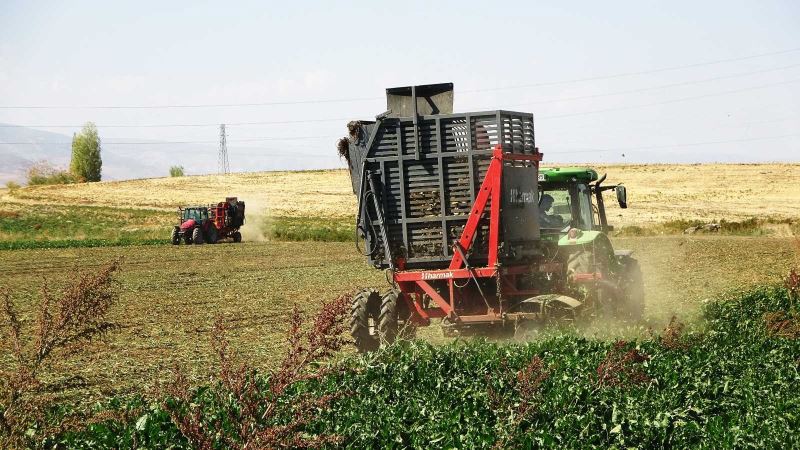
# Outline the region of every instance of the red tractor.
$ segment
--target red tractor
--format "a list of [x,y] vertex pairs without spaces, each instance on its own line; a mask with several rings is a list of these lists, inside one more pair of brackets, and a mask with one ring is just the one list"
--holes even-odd
[[216,243],[223,239],[231,239],[236,243],[241,242],[242,238],[239,228],[245,223],[245,203],[234,197],[229,197],[223,202],[208,206],[194,206],[178,209],[179,224],[173,227],[171,239],[173,245],[178,245],[182,241],[188,244]]

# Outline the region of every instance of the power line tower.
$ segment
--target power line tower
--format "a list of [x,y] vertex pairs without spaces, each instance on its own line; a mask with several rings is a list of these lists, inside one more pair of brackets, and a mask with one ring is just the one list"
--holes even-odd
[[230,170],[226,139],[226,131],[225,124],[220,124],[220,139],[218,157],[218,166],[220,174],[228,174]]

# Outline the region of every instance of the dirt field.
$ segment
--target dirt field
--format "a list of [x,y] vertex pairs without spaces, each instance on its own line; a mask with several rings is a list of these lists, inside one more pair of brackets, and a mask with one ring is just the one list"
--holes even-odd
[[[288,242],[247,242],[241,245],[78,248],[0,251],[1,285],[12,288],[26,317],[30,318],[35,292],[44,277],[59,285],[71,278],[76,270],[89,270],[115,258],[122,258],[121,300],[112,317],[122,328],[94,347],[92,355],[62,368],[84,380],[66,392],[89,398],[134,391],[169,376],[168,369],[178,363],[187,366],[197,381],[206,379],[213,367],[208,331],[216,315],[228,317],[235,346],[263,367],[270,367],[283,348],[286,319],[294,303],[311,312],[325,299],[366,286],[386,287],[383,274],[368,267],[350,243]],[[173,216],[165,213],[179,204],[205,203],[234,194],[247,201],[251,219],[260,209],[268,215],[326,221],[351,219],[356,205],[346,171],[332,171],[283,172],[175,178],[24,188],[12,193],[0,190],[0,209],[16,228],[8,230],[9,239],[35,238],[50,226],[60,231],[66,223],[89,235],[101,234],[104,228],[140,227],[143,237],[166,235]],[[800,164],[763,165],[605,166],[598,171],[608,173],[608,183],[624,181],[629,190],[630,210],[611,209],[609,220],[616,225],[655,223],[675,219],[741,219],[753,216],[797,219],[800,200]],[[800,242],[786,233],[764,237],[708,236],[615,237],[615,247],[634,249],[644,268],[647,299],[646,314],[655,328],[674,314],[691,321],[701,301],[725,291],[759,282],[776,282],[790,267],[800,265]],[[443,339],[437,327],[422,331],[421,336],[434,341]],[[36,212],[35,217],[24,217],[25,210]],[[73,235],[67,229],[54,237]]]
[[[654,223],[677,219],[738,220],[754,217],[800,218],[797,206],[800,202],[800,164],[705,164],[701,165],[618,165],[596,166],[598,172],[608,174],[608,183],[625,183],[629,193],[629,210],[620,210],[610,201],[609,220],[619,226]],[[354,215],[356,204],[347,172],[343,170],[275,172],[151,179],[63,186],[44,186],[21,189],[13,194],[0,193],[0,203],[24,203],[86,205],[172,209],[178,205],[216,201],[225,195],[236,195],[246,200],[251,212],[263,211],[270,216],[348,218]]]
[[[242,245],[127,247],[0,251],[4,285],[11,287],[26,316],[30,317],[33,297],[43,277],[57,285],[66,282],[76,270],[89,270],[113,258],[124,258],[120,278],[121,300],[112,317],[122,328],[109,336],[106,343],[96,344],[90,356],[60,368],[76,375],[81,382],[66,392],[87,399],[122,392],[131,392],[169,377],[169,369],[176,364],[186,365],[198,382],[206,379],[213,369],[209,330],[217,314],[229,319],[233,344],[262,367],[269,367],[283,351],[287,315],[295,302],[305,310],[314,311],[321,300],[334,298],[338,294],[366,286],[387,287],[382,273],[369,268],[349,243],[286,243],[246,243]],[[646,313],[653,327],[660,327],[673,313],[688,321],[696,315],[700,301],[721,292],[754,283],[776,281],[793,265],[800,264],[796,240],[760,237],[675,237],[617,238],[615,246],[634,249],[644,268],[647,298]],[[438,327],[430,327],[419,335],[435,342],[443,340]]]

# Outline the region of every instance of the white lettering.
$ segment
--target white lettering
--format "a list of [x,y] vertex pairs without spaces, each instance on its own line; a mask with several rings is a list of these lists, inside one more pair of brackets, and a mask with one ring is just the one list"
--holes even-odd
[[429,280],[448,279],[453,277],[453,272],[422,272],[422,280]]

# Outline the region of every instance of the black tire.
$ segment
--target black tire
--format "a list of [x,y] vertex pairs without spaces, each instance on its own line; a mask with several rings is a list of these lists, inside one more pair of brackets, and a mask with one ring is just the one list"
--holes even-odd
[[240,232],[238,231],[237,231],[233,233],[232,238],[233,236],[233,241],[234,243],[238,243],[242,242],[242,236]]
[[196,245],[201,245],[204,243],[203,238],[202,230],[198,227],[193,230],[192,235],[192,242]]
[[370,289],[365,289],[356,294],[352,300],[350,320],[350,333],[354,340],[355,345],[359,352],[364,353],[379,349],[380,342],[378,334],[378,323],[380,314],[381,302],[381,298],[376,290]]
[[624,304],[624,315],[631,320],[638,321],[642,319],[644,313],[645,301],[644,285],[642,272],[638,261],[632,258],[626,258],[625,262],[625,271],[623,283],[623,288],[626,296]]
[[611,281],[607,263],[608,257],[601,253],[596,255],[593,251],[587,250],[579,250],[568,256],[567,275],[593,273],[600,273],[603,281],[597,282],[594,288],[588,289],[585,292],[586,296],[580,300],[589,305],[594,314],[609,318],[615,317],[619,308],[624,302],[624,298],[618,298],[620,295],[620,290],[615,288],[616,281]]
[[184,232],[184,242],[186,245],[190,245],[193,244],[192,237],[192,233],[187,230],[185,231]]
[[378,326],[382,344],[387,345],[394,343],[397,338],[399,329],[398,306],[398,295],[394,290],[390,290],[382,297],[379,320]]
[[176,245],[180,244],[180,240],[179,229],[178,227],[174,227],[172,231],[171,237],[171,241],[172,245]]
[[216,229],[214,226],[210,226],[208,232],[208,236],[207,243],[212,244],[213,244],[217,243],[218,239],[218,234]]
[[389,344],[393,343],[398,337],[402,339],[414,339],[416,336],[416,325],[410,322],[411,313],[405,301],[401,301],[399,291],[392,289],[384,294],[381,300],[381,313],[379,323],[379,327],[380,335],[384,343]]

